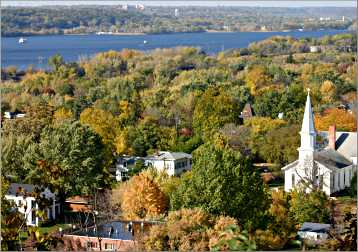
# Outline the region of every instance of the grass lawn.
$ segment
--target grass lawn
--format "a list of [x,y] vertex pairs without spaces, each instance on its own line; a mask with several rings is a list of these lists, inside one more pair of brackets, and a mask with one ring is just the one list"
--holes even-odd
[[[60,226],[62,229],[63,230],[67,228],[69,228],[69,224],[58,223],[56,224],[48,225],[39,227],[41,234],[48,234],[54,232],[59,231]],[[22,231],[20,234],[21,241],[22,240],[26,240],[28,236],[28,235],[27,231]]]

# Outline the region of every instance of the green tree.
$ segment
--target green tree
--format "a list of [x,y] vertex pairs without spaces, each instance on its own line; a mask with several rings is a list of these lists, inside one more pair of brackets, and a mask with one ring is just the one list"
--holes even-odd
[[99,136],[93,132],[87,127],[82,125],[78,122],[72,122],[45,128],[41,135],[40,143],[36,144],[32,144],[25,156],[25,168],[29,171],[25,180],[31,183],[41,185],[58,194],[62,202],[67,196],[93,193],[95,189],[99,187],[108,186],[110,177],[106,168],[108,165],[103,161],[104,151],[104,147]]
[[10,201],[5,198],[5,195],[9,187],[9,184],[6,178],[2,174],[1,181],[1,191],[2,189],[1,198],[1,251],[14,251],[19,250],[19,236],[20,228],[24,222],[24,218],[22,214],[18,212],[16,207],[13,202]]
[[[268,196],[266,190],[260,177],[252,168],[250,161],[247,157],[243,157],[240,153],[236,153],[228,147],[219,138],[216,143],[207,143],[201,146],[194,152],[193,161],[194,164],[191,175],[185,176],[171,200],[172,208],[177,209],[184,207],[188,208],[199,207],[209,213],[216,215],[224,214],[238,219],[243,226],[252,229],[264,224],[264,213],[268,206]],[[251,195],[255,195],[254,199]]]
[[304,192],[301,188],[300,190],[296,190],[292,191],[291,195],[290,208],[290,214],[295,221],[300,224],[305,222],[309,222],[328,223],[331,218],[331,213],[332,203],[324,192],[319,190],[314,190],[308,193]]
[[270,130],[260,142],[259,153],[260,157],[265,161],[281,165],[284,165],[297,159],[297,148],[299,147],[300,141],[299,133],[300,127],[297,125],[289,125],[291,126],[286,126],[276,129]]
[[64,64],[64,61],[61,55],[57,54],[49,58],[48,63],[53,69],[55,71],[57,71],[58,70],[60,66]]
[[26,172],[24,172],[24,160],[23,158],[27,152],[28,146],[32,144],[34,140],[30,136],[22,135],[17,136],[12,133],[9,135],[3,135],[2,140],[2,149],[1,156],[2,168],[2,172],[6,177],[11,177],[13,181],[19,182],[23,180],[26,176]]
[[351,180],[351,182],[350,193],[352,197],[357,197],[357,172],[355,172]]

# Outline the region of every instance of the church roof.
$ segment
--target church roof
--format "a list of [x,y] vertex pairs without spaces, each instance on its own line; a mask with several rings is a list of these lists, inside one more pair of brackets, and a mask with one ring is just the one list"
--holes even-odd
[[[352,165],[352,162],[349,160],[344,156],[338,152],[334,150],[330,149],[325,149],[323,150],[314,152],[314,161],[315,161],[321,164],[331,170],[340,169]],[[297,160],[280,169],[283,170],[287,170],[291,168],[295,167],[299,164],[299,160]]]
[[322,150],[314,154],[314,160],[322,164],[328,168],[332,170],[335,169],[340,169],[352,165],[352,162],[345,157],[337,151],[328,148],[323,150]]
[[299,161],[297,160],[295,161],[290,163],[282,168],[280,169],[283,170],[287,170],[298,165]]
[[303,118],[301,132],[310,133],[314,133],[315,131],[314,121],[310,97],[309,93],[308,93],[306,101],[304,116]]
[[[357,157],[357,132],[343,132],[337,131],[336,134],[336,141],[335,145],[337,151],[348,159],[352,158],[353,157]],[[328,143],[328,131],[321,131],[320,130],[319,135],[325,138]]]

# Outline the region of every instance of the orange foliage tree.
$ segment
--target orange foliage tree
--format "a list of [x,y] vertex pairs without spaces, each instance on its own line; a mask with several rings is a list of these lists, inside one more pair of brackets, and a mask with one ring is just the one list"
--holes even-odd
[[320,116],[316,116],[315,119],[315,125],[317,130],[321,130],[324,131],[328,130],[329,126],[334,125],[336,125],[337,130],[353,132],[357,130],[357,124],[356,115],[345,110],[341,109],[334,108],[332,109],[328,109]]
[[166,213],[168,206],[168,200],[164,193],[160,189],[158,185],[150,179],[144,174],[140,174],[135,176],[121,186],[121,191],[120,195],[121,199],[121,208],[123,213],[123,217],[127,219],[152,219],[160,216]]

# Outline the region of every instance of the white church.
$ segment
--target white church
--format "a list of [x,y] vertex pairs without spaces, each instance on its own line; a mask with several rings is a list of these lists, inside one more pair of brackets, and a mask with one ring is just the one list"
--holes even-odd
[[[299,185],[305,185],[308,191],[314,187],[318,187],[328,195],[346,188],[350,186],[351,180],[354,174],[357,170],[357,132],[336,132],[335,126],[331,126],[328,132],[317,132],[314,125],[314,121],[309,92],[308,92],[302,126],[300,133],[301,137],[301,145],[298,149],[299,155],[299,159],[282,168],[285,175],[284,191],[289,191]],[[316,145],[316,140],[317,134],[323,139],[328,139],[328,146],[324,147]]]

